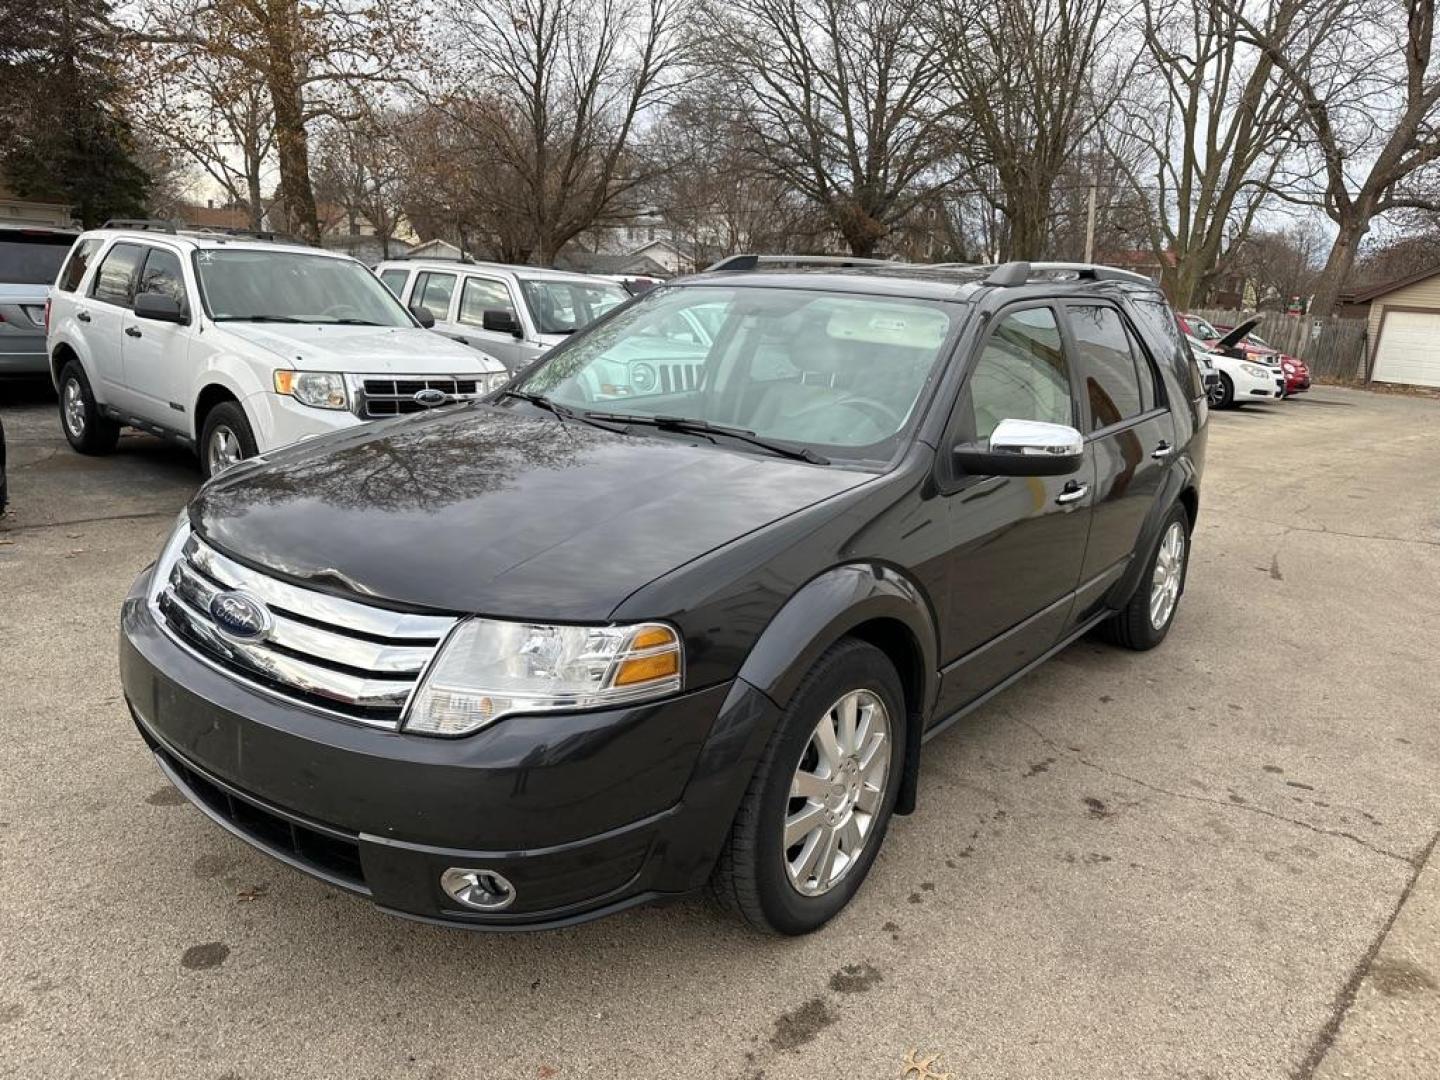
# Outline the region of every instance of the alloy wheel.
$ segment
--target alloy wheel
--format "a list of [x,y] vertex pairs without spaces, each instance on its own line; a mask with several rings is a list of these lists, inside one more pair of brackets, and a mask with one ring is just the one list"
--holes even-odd
[[803,895],[816,896],[828,892],[856,865],[875,832],[885,792],[891,756],[891,726],[888,711],[881,697],[868,689],[848,691],[825,712],[812,732],[792,778],[783,826],[782,856],[790,884]]
[[85,404],[79,380],[72,378],[65,382],[63,389],[63,412],[64,420],[68,433],[75,439],[83,438],[85,431]]
[[1168,527],[1161,542],[1152,576],[1149,612],[1152,627],[1156,630],[1162,629],[1170,618],[1178,599],[1183,573],[1186,538],[1183,525],[1175,520]]
[[209,474],[215,476],[243,460],[243,452],[239,439],[231,428],[223,424],[219,424],[212,430],[206,450],[206,457]]

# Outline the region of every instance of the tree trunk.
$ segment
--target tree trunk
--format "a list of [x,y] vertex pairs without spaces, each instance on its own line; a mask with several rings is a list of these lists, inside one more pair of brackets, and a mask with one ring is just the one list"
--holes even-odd
[[1339,293],[1350,273],[1357,253],[1358,244],[1368,231],[1369,220],[1362,222],[1353,218],[1342,223],[1317,284],[1312,300],[1309,313],[1318,316],[1327,316],[1333,313]]
[[268,8],[272,16],[267,27],[265,76],[274,111],[275,139],[287,221],[290,229],[297,229],[302,238],[317,246],[320,242],[320,231],[308,160],[308,143],[296,66],[297,35],[295,26],[297,15],[295,0],[269,0]]

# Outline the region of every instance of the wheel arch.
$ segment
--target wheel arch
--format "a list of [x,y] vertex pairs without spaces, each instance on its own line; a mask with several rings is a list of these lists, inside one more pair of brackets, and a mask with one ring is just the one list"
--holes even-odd
[[235,390],[223,383],[217,382],[210,382],[203,386],[197,396],[192,410],[193,432],[196,447],[198,448],[203,433],[206,417],[218,405],[226,401],[241,404],[241,398]]
[[[85,370],[84,360],[76,349],[68,341],[60,340],[50,352],[49,366],[52,383],[58,394],[60,387],[60,374],[64,367],[71,361],[78,363]],[[88,371],[86,371],[86,379],[90,378]]]

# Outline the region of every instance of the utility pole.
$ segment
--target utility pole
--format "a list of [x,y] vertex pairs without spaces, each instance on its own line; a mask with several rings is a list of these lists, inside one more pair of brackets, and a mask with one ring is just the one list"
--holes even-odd
[[1097,188],[1096,182],[1092,182],[1089,187],[1085,253],[1085,262],[1091,264],[1094,260],[1094,239],[1096,218]]

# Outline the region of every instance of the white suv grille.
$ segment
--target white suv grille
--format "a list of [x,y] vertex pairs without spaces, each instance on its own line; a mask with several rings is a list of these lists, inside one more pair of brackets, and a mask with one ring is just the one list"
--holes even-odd
[[[369,725],[397,729],[410,696],[436,650],[456,621],[453,617],[409,614],[363,604],[294,586],[234,562],[192,534],[169,565],[155,568],[166,584],[155,595],[160,620],[171,636],[214,667],[280,697]],[[267,632],[252,639],[240,639],[223,629],[211,611],[215,597],[237,591],[269,612]]]

